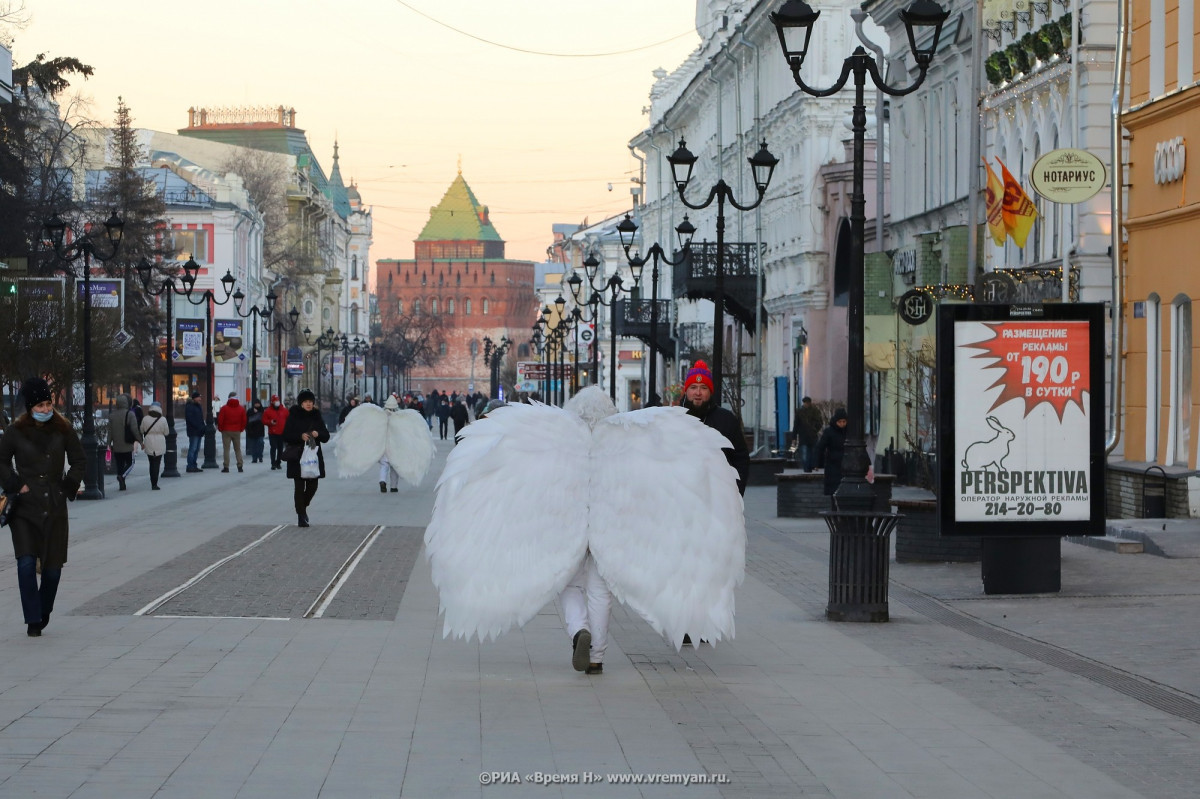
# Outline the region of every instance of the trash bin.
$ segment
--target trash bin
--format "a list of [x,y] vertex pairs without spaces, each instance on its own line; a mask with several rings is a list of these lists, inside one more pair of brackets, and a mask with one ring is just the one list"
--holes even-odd
[[[1167,480],[1165,470],[1159,466],[1150,466],[1143,472],[1142,501],[1142,518],[1167,518],[1166,498]],[[1150,484],[1150,471],[1158,471],[1159,478],[1156,485]]]
[[900,518],[899,514],[868,511],[833,511],[823,513],[830,532],[829,580],[826,618],[832,621],[869,622],[885,622],[889,620],[888,605],[888,588],[891,533]]

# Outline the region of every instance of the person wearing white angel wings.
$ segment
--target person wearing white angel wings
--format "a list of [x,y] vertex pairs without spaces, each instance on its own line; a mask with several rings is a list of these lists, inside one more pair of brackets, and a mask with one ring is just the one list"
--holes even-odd
[[347,416],[340,428],[335,447],[340,477],[345,478],[359,475],[378,464],[381,491],[386,493],[389,480],[393,492],[398,491],[398,480],[402,479],[416,487],[424,479],[433,457],[435,448],[430,431],[423,417],[415,410],[401,409],[395,396],[390,396],[383,407],[366,403],[356,406]]
[[[555,597],[562,595],[575,668],[585,671],[604,662],[607,611],[600,583],[679,649],[686,632],[714,643],[734,634],[734,591],[745,575],[745,525],[737,472],[725,460],[726,438],[677,407],[655,407],[619,414],[603,390],[589,386],[560,408],[538,404],[501,406],[464,431],[439,480],[433,515],[424,539],[444,618],[444,636],[485,641],[527,622]],[[591,639],[584,659],[584,637]]]

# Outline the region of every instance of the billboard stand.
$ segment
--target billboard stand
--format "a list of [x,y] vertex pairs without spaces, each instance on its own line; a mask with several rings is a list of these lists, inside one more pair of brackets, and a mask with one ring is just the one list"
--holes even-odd
[[1051,593],[1061,589],[1061,536],[1105,535],[1104,305],[1050,303],[1025,305],[950,304],[939,306],[937,327],[938,463],[942,465],[939,489],[939,533],[943,536],[981,536],[981,576],[986,594]]

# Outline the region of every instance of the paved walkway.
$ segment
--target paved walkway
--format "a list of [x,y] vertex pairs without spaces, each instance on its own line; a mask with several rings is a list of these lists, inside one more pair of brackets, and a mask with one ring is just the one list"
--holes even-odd
[[559,611],[550,605],[524,629],[483,645],[442,639],[436,593],[420,545],[441,460],[421,488],[382,495],[370,474],[354,481],[323,480],[307,531],[293,526],[290,483],[264,465],[246,465],[246,473],[186,475],[154,493],[137,470],[128,491],[72,507],[72,549],[54,619],[40,640],[25,637],[11,560],[0,568],[0,683],[0,797],[135,797],[836,797],[848,799],[1015,797],[1195,797],[1200,776],[1200,671],[1196,668],[1200,623],[1197,559],[1118,554],[1065,543],[1062,593],[1053,596],[985,597],[976,565],[893,565],[889,625],[834,624],[824,620],[828,539],[822,522],[774,518],[774,488],[752,488],[747,492],[748,574],[739,596],[736,640],[677,652],[625,609],[615,609],[605,675],[591,678],[573,672]]

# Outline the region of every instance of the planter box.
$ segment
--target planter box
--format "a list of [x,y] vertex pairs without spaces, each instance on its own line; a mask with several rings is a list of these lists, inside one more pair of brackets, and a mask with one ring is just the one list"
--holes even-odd
[[[787,518],[818,518],[821,513],[832,509],[831,499],[824,494],[824,474],[820,472],[785,471],[774,476],[777,487],[777,516]],[[876,501],[875,511],[883,513],[890,512],[893,503],[891,499],[894,474],[876,475],[875,481]]]
[[774,485],[776,475],[783,472],[788,464],[785,458],[758,458],[750,460],[747,481],[747,486],[765,486]]
[[938,533],[937,504],[935,500],[896,500],[892,504],[902,516],[896,530],[896,562],[978,562],[981,558],[981,537],[941,537]]

